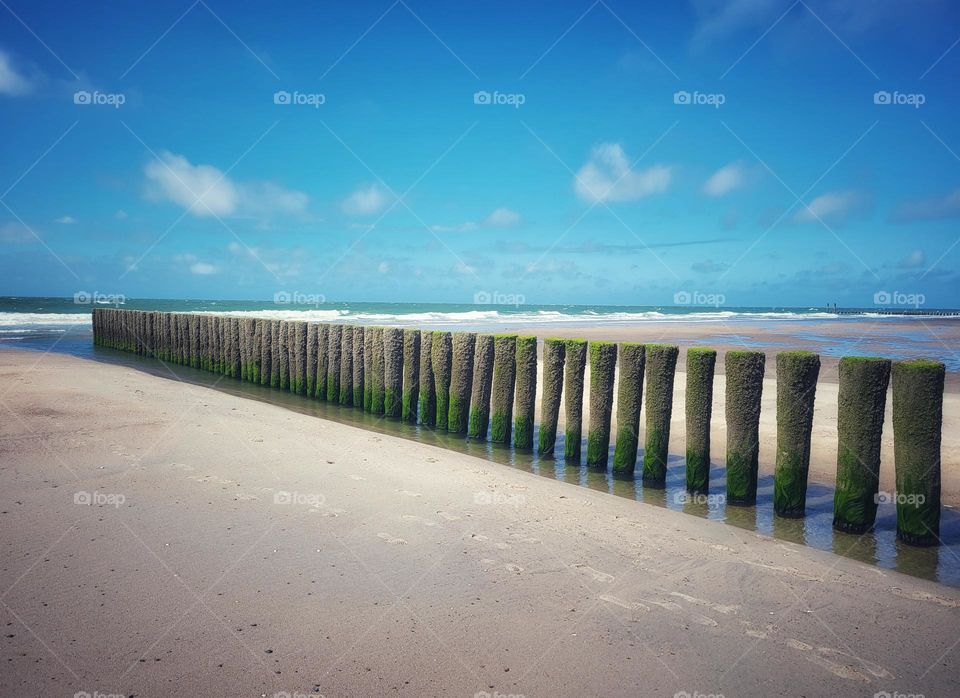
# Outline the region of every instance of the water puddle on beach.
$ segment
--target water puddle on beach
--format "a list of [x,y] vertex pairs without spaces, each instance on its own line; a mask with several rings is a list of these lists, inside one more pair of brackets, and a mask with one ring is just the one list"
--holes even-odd
[[881,503],[874,531],[860,536],[836,532],[832,528],[833,487],[813,482],[808,486],[806,516],[800,519],[783,519],[773,515],[773,474],[760,474],[757,505],[752,507],[727,507],[724,502],[725,472],[722,467],[711,467],[709,497],[690,497],[685,490],[684,458],[680,456],[670,456],[665,490],[644,487],[639,479],[615,479],[611,474],[564,462],[562,434],[556,459],[541,458],[534,453],[515,451],[509,447],[475,440],[369,414],[357,409],[306,398],[179,365],[162,364],[158,361],[100,347],[84,352],[86,358],[131,367],[157,376],[211,388],[224,393],[256,400],[335,422],[444,448],[569,483],[730,525],[782,540],[805,545],[880,567],[960,588],[960,510],[946,506],[942,508],[940,537],[944,544],[938,547],[919,548],[900,544],[895,535],[896,515],[894,503]]

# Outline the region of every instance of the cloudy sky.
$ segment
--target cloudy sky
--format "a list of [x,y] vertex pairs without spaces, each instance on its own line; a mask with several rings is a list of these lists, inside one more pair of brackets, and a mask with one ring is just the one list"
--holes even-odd
[[144,297],[266,299],[283,290],[346,300],[470,302],[478,291],[523,295],[531,303],[670,304],[678,290],[723,294],[731,305],[871,305],[877,291],[923,293],[929,306],[960,307],[960,126],[957,116],[960,63],[960,8],[946,0],[748,0],[639,3],[620,0],[456,3],[416,0],[341,3],[186,0],[143,4],[4,0],[0,7],[0,295],[70,295],[79,289]]

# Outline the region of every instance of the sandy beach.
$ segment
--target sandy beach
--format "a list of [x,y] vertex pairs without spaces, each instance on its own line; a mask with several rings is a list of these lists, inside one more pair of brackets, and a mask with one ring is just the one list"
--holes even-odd
[[204,695],[674,695],[678,693],[872,696],[879,691],[955,696],[960,686],[956,636],[960,627],[960,593],[948,587],[713,522],[551,480],[465,455],[335,423],[129,368],[34,352],[2,351],[0,357],[5,414],[0,430],[3,623],[1,692],[28,695],[169,695],[184,686]]

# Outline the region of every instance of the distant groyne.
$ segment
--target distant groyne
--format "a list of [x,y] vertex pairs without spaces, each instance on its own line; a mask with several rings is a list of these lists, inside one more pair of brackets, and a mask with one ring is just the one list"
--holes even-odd
[[[547,338],[544,345],[544,388],[537,406],[536,337],[375,327],[216,315],[94,308],[93,323],[94,344],[194,368],[371,413],[506,446],[525,451],[535,447],[546,458],[555,450],[559,406],[564,404],[566,460],[580,462],[584,364],[590,359],[588,467],[607,469],[611,439],[610,419],[615,388],[619,408],[613,471],[615,477],[642,477],[645,487],[664,487],[678,347]],[[938,361],[848,357],[840,360],[839,381],[837,482],[834,499],[834,529],[859,534],[874,527],[879,496],[879,453],[887,390],[892,388],[898,539],[913,546],[939,543],[940,501],[940,447],[945,366]],[[804,516],[810,455],[811,424],[820,360],[811,352],[781,352],[776,361],[777,451],[774,485],[775,516],[792,518]],[[766,366],[762,352],[726,353],[727,505],[750,506],[756,503],[760,403]],[[700,495],[709,492],[709,440],[715,352],[690,348],[687,359],[686,428],[686,481],[689,492]],[[640,410],[645,397],[645,446],[638,465]]]

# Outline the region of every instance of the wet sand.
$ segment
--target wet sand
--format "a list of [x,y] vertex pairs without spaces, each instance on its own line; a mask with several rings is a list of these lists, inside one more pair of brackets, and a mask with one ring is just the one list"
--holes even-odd
[[674,695],[679,691],[736,695],[873,695],[879,691],[948,696],[960,691],[960,594],[957,590],[728,526],[563,483],[460,454],[331,422],[128,368],[54,355],[3,350],[0,355],[0,386],[5,417],[0,423],[0,502],[3,590],[0,693],[69,696],[79,691],[148,696],[188,691],[208,695],[495,695]]

